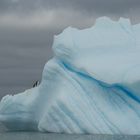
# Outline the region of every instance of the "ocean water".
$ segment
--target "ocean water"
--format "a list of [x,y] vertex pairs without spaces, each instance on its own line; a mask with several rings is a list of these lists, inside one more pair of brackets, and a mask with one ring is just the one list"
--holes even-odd
[[125,136],[119,135],[76,135],[62,134],[46,133],[29,132],[11,132],[9,133],[0,133],[0,140],[12,140],[10,139],[15,140],[139,140],[140,138],[140,136],[135,136],[123,135]]

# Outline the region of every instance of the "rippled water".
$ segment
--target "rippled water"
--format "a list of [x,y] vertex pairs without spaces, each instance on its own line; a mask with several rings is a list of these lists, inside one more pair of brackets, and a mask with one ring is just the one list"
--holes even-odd
[[123,135],[125,136],[119,135],[74,135],[60,134],[48,133],[44,133],[28,132],[14,132],[10,133],[1,133],[0,135],[0,139],[3,140],[12,140],[10,139],[15,140],[139,140],[140,138],[140,136],[133,136]]

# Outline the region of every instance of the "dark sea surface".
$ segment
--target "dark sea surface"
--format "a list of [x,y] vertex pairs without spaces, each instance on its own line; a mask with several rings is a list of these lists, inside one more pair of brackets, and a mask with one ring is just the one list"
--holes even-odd
[[120,135],[79,135],[63,134],[49,133],[45,133],[29,132],[13,132],[9,133],[0,133],[0,140],[140,140],[140,136],[136,136],[122,135],[124,136]]

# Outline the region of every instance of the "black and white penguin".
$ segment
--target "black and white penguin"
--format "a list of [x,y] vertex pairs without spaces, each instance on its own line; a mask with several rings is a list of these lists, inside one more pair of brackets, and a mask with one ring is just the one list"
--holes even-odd
[[37,87],[40,83],[41,82],[37,81],[33,84],[33,87]]

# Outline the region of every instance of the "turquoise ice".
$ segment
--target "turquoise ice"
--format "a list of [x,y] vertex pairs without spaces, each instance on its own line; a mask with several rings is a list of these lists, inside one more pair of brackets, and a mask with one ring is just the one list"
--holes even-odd
[[129,19],[121,18],[117,21],[113,21],[105,16],[97,19],[93,27],[81,30],[71,27],[66,28],[62,33],[54,37],[54,42],[52,48],[54,52],[54,57],[49,61],[46,64],[43,71],[41,84],[38,87],[26,90],[25,92],[14,95],[8,95],[2,98],[0,105],[0,121],[10,130],[35,130],[43,132],[71,133],[84,134],[140,134],[140,24],[132,25]]

